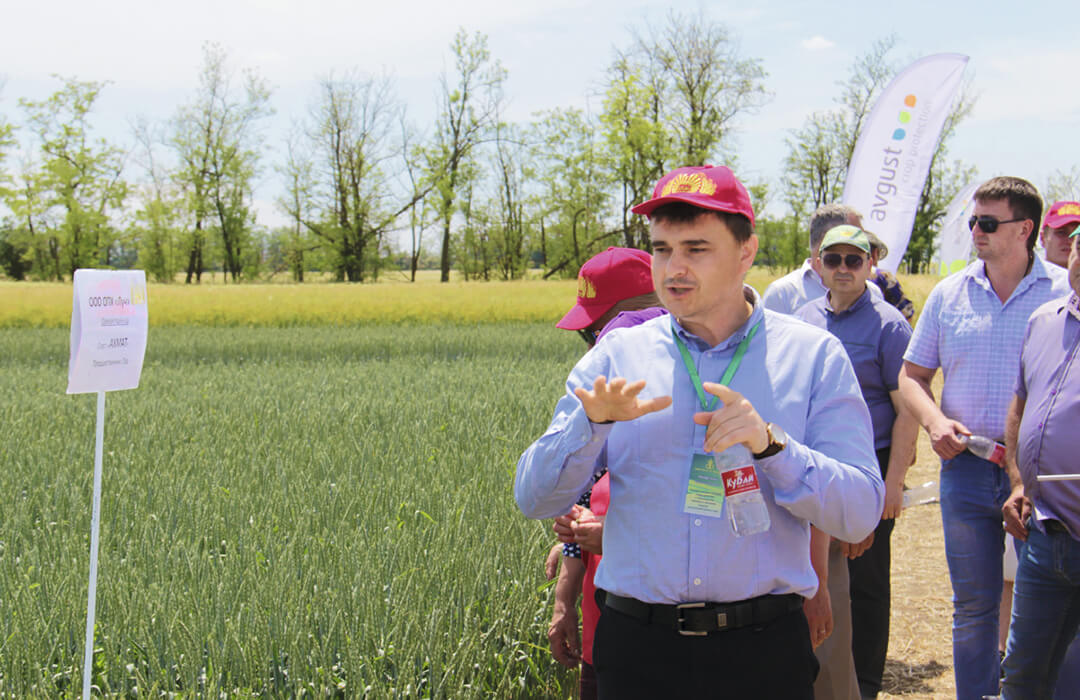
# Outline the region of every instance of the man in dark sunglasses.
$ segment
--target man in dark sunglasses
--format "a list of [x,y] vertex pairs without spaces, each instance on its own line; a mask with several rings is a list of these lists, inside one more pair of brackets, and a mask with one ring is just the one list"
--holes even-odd
[[[851,632],[847,645],[853,657],[858,685],[858,693],[845,692],[844,686],[824,688],[818,696],[875,698],[881,690],[889,636],[890,602],[890,539],[896,517],[900,516],[904,478],[914,457],[918,426],[901,401],[896,380],[912,330],[902,313],[884,300],[874,297],[867,288],[877,252],[870,234],[853,225],[840,225],[829,230],[822,240],[818,257],[823,281],[829,294],[805,304],[794,315],[839,337],[851,361],[872,420],[876,453],[886,489],[885,505],[875,531],[863,541],[842,546],[850,561],[837,564],[849,573],[850,620]],[[842,607],[848,601],[843,592],[831,603],[834,610],[846,614]],[[829,580],[836,576],[835,566],[829,565]]]
[[[998,647],[998,609],[1002,592],[1004,540],[1001,507],[1011,492],[1008,480],[1000,466],[966,451],[966,437],[975,434],[1003,442],[1006,428],[1006,417],[1028,319],[1039,306],[1069,291],[1065,271],[1044,262],[1032,253],[1043,208],[1041,198],[1032,183],[1016,177],[996,177],[977,188],[971,234],[978,260],[939,283],[929,295],[904,357],[899,380],[900,391],[909,410],[928,433],[934,450],[941,457],[941,508],[947,558],[954,595],[953,648],[957,695],[961,698],[997,695],[1000,670]],[[930,385],[939,366],[945,375],[940,408],[936,403]]]
[[[820,583],[818,592],[807,603],[805,609],[812,630],[822,630],[813,640],[820,669],[815,685],[815,696],[847,700],[860,697],[860,675],[866,688],[880,687],[880,672],[859,670],[858,666],[868,667],[853,657],[852,628],[847,556],[854,545],[833,540],[814,528],[811,543],[812,558]],[[809,221],[809,240],[810,256],[800,268],[774,281],[762,295],[765,308],[794,316],[805,306],[824,297],[829,291],[823,280],[827,272],[819,254],[824,236],[834,228],[843,224],[862,228],[861,216],[853,207],[839,203],[829,203],[816,208]],[[868,277],[864,286],[875,300],[883,299],[896,307],[909,320],[914,314],[914,305],[904,294],[896,278],[880,270],[867,269]],[[871,247],[870,266],[888,254],[887,246],[873,234],[866,232]],[[876,662],[869,662],[869,667],[876,667]]]
[[[860,215],[854,208],[838,203],[832,203],[820,206],[813,214],[809,222],[809,256],[801,267],[772,282],[765,291],[762,297],[764,306],[774,311],[787,314],[793,314],[806,303],[825,295],[828,291],[822,281],[819,256],[820,243],[827,231],[841,224],[861,225]],[[880,298],[882,290],[871,285],[871,293]]]

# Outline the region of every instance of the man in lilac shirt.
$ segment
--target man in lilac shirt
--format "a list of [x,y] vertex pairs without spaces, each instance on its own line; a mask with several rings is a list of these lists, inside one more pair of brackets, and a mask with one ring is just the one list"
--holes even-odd
[[[651,199],[634,210],[650,217],[654,285],[671,315],[612,332],[574,367],[548,430],[519,459],[514,488],[517,504],[528,517],[543,518],[565,514],[595,473],[597,457],[606,446],[611,492],[596,583],[606,594],[593,648],[601,698],[705,697],[709,696],[811,698],[816,665],[800,600],[813,594],[818,581],[809,562],[809,521],[844,540],[861,541],[876,525],[883,505],[883,487],[874,457],[870,421],[849,361],[836,338],[798,321],[762,309],[760,297],[743,281],[757,250],[749,194],[727,167],[680,167],[660,180]],[[751,475],[770,519],[766,531],[738,536],[729,521],[732,501],[714,489],[705,497],[689,483],[712,484],[709,455],[740,453],[740,484]],[[727,384],[712,383],[728,374]]]
[[[974,214],[968,222],[978,260],[939,283],[930,293],[905,354],[898,384],[906,405],[930,436],[932,447],[941,458],[941,509],[947,559],[953,591],[953,662],[958,700],[974,700],[997,693],[999,684],[998,609],[1002,592],[1004,539],[1000,509],[1010,492],[1003,469],[966,451],[965,437],[974,434],[1000,441],[1004,440],[1005,422],[1025,327],[1034,309],[1068,291],[1064,271],[1044,263],[1033,251],[1043,203],[1033,184],[1016,177],[996,177],[983,184],[976,190]],[[940,366],[945,377],[940,409],[935,402],[930,384]]]
[[[1080,473],[1080,296],[1080,237],[1074,229],[1067,267],[1072,294],[1041,306],[1031,317],[1024,341],[1015,392],[1006,421],[1006,467],[1013,491],[1002,509],[1007,530],[1023,543],[1019,556],[1002,695],[1007,700],[1050,698],[1066,651],[1080,628],[1080,480],[1040,480],[1036,478]],[[1080,688],[1058,688],[1057,697],[1075,697]]]

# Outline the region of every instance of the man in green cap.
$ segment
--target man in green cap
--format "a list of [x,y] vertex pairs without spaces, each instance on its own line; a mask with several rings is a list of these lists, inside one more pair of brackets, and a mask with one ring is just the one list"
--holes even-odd
[[905,408],[898,391],[898,375],[912,330],[904,316],[894,306],[870,293],[866,283],[872,273],[876,249],[869,234],[855,225],[839,225],[825,232],[816,262],[828,294],[805,304],[794,315],[839,337],[850,359],[872,419],[875,449],[886,488],[885,504],[878,527],[865,541],[846,546],[849,556],[852,646],[861,697],[872,698],[880,692],[888,642],[890,606],[890,538],[895,518],[900,516],[904,477],[914,455],[918,425]]

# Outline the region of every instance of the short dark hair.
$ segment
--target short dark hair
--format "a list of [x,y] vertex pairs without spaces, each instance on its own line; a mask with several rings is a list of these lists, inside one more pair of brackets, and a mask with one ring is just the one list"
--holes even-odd
[[811,217],[809,227],[809,244],[811,251],[819,247],[826,233],[831,229],[837,226],[847,224],[850,217],[855,216],[861,218],[857,210],[853,207],[839,203],[828,203],[817,208]]
[[1026,219],[1031,221],[1033,225],[1027,241],[1028,252],[1033,251],[1039,231],[1039,226],[1042,219],[1043,203],[1038,191],[1033,184],[1021,178],[1009,176],[999,176],[986,181],[976,191],[974,195],[975,201],[1006,201],[1014,218]]
[[649,217],[651,223],[662,221],[677,223],[689,223],[695,221],[703,215],[714,215],[727,226],[739,244],[745,243],[754,233],[754,226],[747,217],[743,215],[698,207],[685,202],[676,201],[666,203],[655,208],[651,213]]

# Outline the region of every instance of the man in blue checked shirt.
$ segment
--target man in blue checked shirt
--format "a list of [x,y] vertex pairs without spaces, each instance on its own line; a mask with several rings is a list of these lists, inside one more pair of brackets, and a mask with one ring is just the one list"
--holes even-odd
[[[899,380],[900,392],[909,409],[929,435],[933,448],[942,460],[941,483],[941,509],[947,560],[954,594],[953,657],[958,700],[973,700],[997,694],[1000,670],[998,647],[998,609],[1002,590],[1004,538],[1001,509],[1010,492],[1009,480],[1001,467],[965,451],[964,437],[974,434],[1004,441],[1007,410],[1012,396],[1025,329],[1034,309],[1069,292],[1065,271],[1045,263],[1033,253],[1043,203],[1035,187],[1019,177],[996,177],[979,186],[974,196],[975,208],[969,223],[978,260],[938,284],[930,294],[907,349]],[[939,366],[945,376],[940,409],[935,402],[930,385]]]
[[[758,250],[749,195],[728,168],[707,166],[676,169],[660,180],[651,199],[633,210],[650,217],[654,285],[670,315],[614,332],[583,357],[571,373],[549,429],[520,457],[515,482],[516,503],[529,518],[550,518],[566,513],[593,477],[599,452],[606,446],[611,492],[596,583],[605,593],[593,651],[600,698],[715,697],[812,698],[817,666],[801,604],[818,586],[809,558],[809,522],[846,541],[861,541],[875,528],[883,506],[884,489],[874,454],[870,418],[849,360],[838,340],[823,331],[763,308],[759,295],[742,282]],[[737,537],[728,518],[732,507],[721,491],[696,488],[718,476],[707,471],[711,456],[738,454],[740,481],[757,484],[770,520],[767,531]]]

